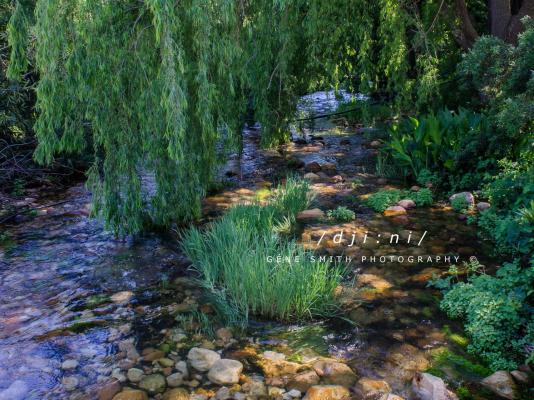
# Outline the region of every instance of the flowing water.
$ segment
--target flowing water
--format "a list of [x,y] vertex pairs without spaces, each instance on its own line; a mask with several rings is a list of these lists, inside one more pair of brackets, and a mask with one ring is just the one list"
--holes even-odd
[[[345,317],[326,323],[314,323],[303,326],[288,326],[264,322],[253,325],[248,340],[263,349],[277,350],[301,361],[318,354],[344,359],[359,375],[387,380],[397,393],[408,396],[407,375],[436,365],[436,358],[450,382],[475,387],[480,376],[447,359],[445,350],[465,356],[460,328],[439,313],[437,292],[426,287],[429,278],[445,272],[450,264],[444,257],[459,257],[458,262],[476,258],[489,267],[493,264],[485,255],[491,252],[477,239],[474,231],[445,207],[412,210],[407,217],[387,218],[372,212],[362,203],[366,195],[390,183],[378,181],[371,164],[376,151],[365,146],[363,137],[353,129],[340,129],[325,121],[319,121],[312,127],[305,127],[304,134],[315,134],[314,138],[284,146],[275,151],[259,151],[259,126],[246,127],[243,155],[233,157],[225,174],[235,186],[205,199],[205,215],[215,214],[232,204],[254,198],[256,190],[267,187],[289,169],[288,160],[315,161],[329,166],[322,182],[314,184],[317,205],[324,209],[346,204],[357,212],[355,222],[337,225],[317,223],[302,227],[301,242],[323,255],[343,255],[356,276],[353,288],[343,293]],[[41,189],[36,193],[29,193],[25,201],[35,212],[23,215],[1,227],[3,240],[0,249],[0,400],[35,399],[96,399],[98,391],[112,376],[123,382],[125,370],[136,364],[129,361],[144,348],[157,345],[179,325],[172,315],[177,308],[189,305],[199,306],[200,292],[187,279],[187,262],[178,249],[176,237],[151,234],[134,239],[118,240],[104,230],[100,222],[89,218],[90,196],[80,183],[63,192]],[[331,111],[337,102],[330,94],[322,92],[308,98],[300,107],[316,114]],[[399,235],[399,244],[390,241],[392,233]],[[333,237],[343,231],[345,236],[337,243]],[[331,177],[342,174],[343,181],[332,182]],[[416,244],[426,230],[426,235],[420,246]],[[362,243],[366,232],[372,240]],[[409,234],[414,242],[406,243]]]

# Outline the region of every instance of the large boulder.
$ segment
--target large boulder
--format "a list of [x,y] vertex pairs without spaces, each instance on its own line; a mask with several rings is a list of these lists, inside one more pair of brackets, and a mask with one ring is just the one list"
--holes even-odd
[[214,362],[210,369],[208,373],[208,379],[213,383],[221,385],[227,385],[234,384],[238,383],[240,375],[243,369],[242,363],[236,360],[226,359],[221,359]]
[[321,360],[313,364],[313,369],[322,380],[324,383],[332,385],[340,385],[348,387],[353,385],[357,379],[356,375],[349,366],[343,363],[332,361]]
[[212,350],[197,347],[193,347],[188,353],[187,358],[192,367],[201,372],[205,372],[209,370],[213,365],[217,361],[221,359],[220,355],[216,352]]
[[350,399],[350,393],[348,389],[342,386],[338,385],[317,385],[312,387],[307,391],[303,400],[346,400]]
[[516,399],[516,386],[511,374],[506,371],[498,371],[487,377],[481,381],[482,385],[494,393],[503,398],[508,399]]
[[440,378],[427,373],[416,373],[412,382],[412,390],[419,400],[457,400],[457,397],[452,392],[448,391],[443,380]]

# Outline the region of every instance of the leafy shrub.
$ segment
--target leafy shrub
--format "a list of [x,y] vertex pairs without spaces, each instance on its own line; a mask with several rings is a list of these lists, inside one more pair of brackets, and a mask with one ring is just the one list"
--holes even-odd
[[457,212],[462,212],[468,209],[469,206],[469,202],[463,196],[459,196],[454,198],[451,202],[451,207]]
[[411,191],[406,193],[406,197],[413,200],[416,204],[419,207],[428,206],[432,205],[433,201],[433,196],[432,191],[428,188],[423,188],[417,191]]
[[390,206],[395,204],[402,199],[403,191],[392,189],[394,190],[381,190],[371,195],[367,200],[368,205],[376,211],[379,212],[384,212],[384,210]]
[[512,263],[506,263],[497,270],[496,276],[491,276],[484,273],[474,274],[468,277],[467,282],[461,282],[447,288],[440,307],[452,318],[460,318],[465,320],[465,328],[471,339],[468,350],[478,355],[487,362],[492,370],[507,369],[512,369],[525,360],[532,351],[531,346],[534,340],[533,330],[534,318],[529,300],[534,292],[534,260],[528,268],[520,268],[518,259]]
[[[278,225],[295,219],[295,214],[306,206],[309,198],[308,186],[295,180],[289,180],[285,187],[279,188],[274,200],[264,207],[256,204],[234,206],[220,219],[214,222],[204,231],[194,227],[182,235],[182,248],[192,263],[193,268],[199,273],[202,286],[206,289],[209,299],[224,323],[244,327],[251,315],[284,320],[305,319],[327,314],[335,307],[334,290],[340,283],[343,271],[340,266],[332,266],[328,263],[311,261],[310,254],[294,241],[286,240],[276,233]],[[268,258],[280,256],[279,262]]]
[[410,199],[414,201],[417,206],[427,206],[433,204],[433,196],[431,190],[427,188],[423,188],[418,191],[408,191],[392,189],[390,190],[381,190],[371,195],[367,200],[367,204],[377,212],[384,212],[384,210],[390,206],[394,205],[403,199]]
[[337,209],[327,211],[327,217],[330,219],[340,222],[349,222],[355,219],[355,213],[351,210],[346,207],[342,206],[340,206],[336,208]]

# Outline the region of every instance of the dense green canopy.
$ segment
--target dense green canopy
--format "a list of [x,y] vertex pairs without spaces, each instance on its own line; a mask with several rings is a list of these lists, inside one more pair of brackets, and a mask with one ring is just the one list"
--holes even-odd
[[[158,224],[194,219],[200,215],[200,202],[220,162],[228,151],[239,147],[242,121],[247,106],[251,106],[263,127],[264,145],[273,145],[288,140],[288,124],[293,115],[298,97],[310,89],[341,85],[390,101],[399,109],[408,106],[419,108],[436,107],[443,103],[454,82],[453,66],[459,60],[462,43],[466,43],[465,20],[444,1],[350,0],[191,0],[177,1],[155,0],[17,0],[9,26],[11,50],[10,78],[21,77],[30,65],[38,72],[36,134],[39,141],[35,156],[39,162],[48,163],[59,153],[92,152],[94,158],[89,173],[89,185],[93,193],[96,209],[112,227],[121,232],[138,232],[147,218]],[[155,190],[146,190],[142,177],[154,175]],[[472,9],[478,2],[472,1],[467,3]]]

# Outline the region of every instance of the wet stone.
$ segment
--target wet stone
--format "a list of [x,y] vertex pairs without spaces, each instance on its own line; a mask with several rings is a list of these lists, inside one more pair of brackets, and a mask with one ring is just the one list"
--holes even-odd
[[166,386],[166,380],[162,375],[158,374],[152,374],[147,376],[143,377],[139,383],[139,387],[147,391],[148,393],[153,394],[160,393],[164,391]]

